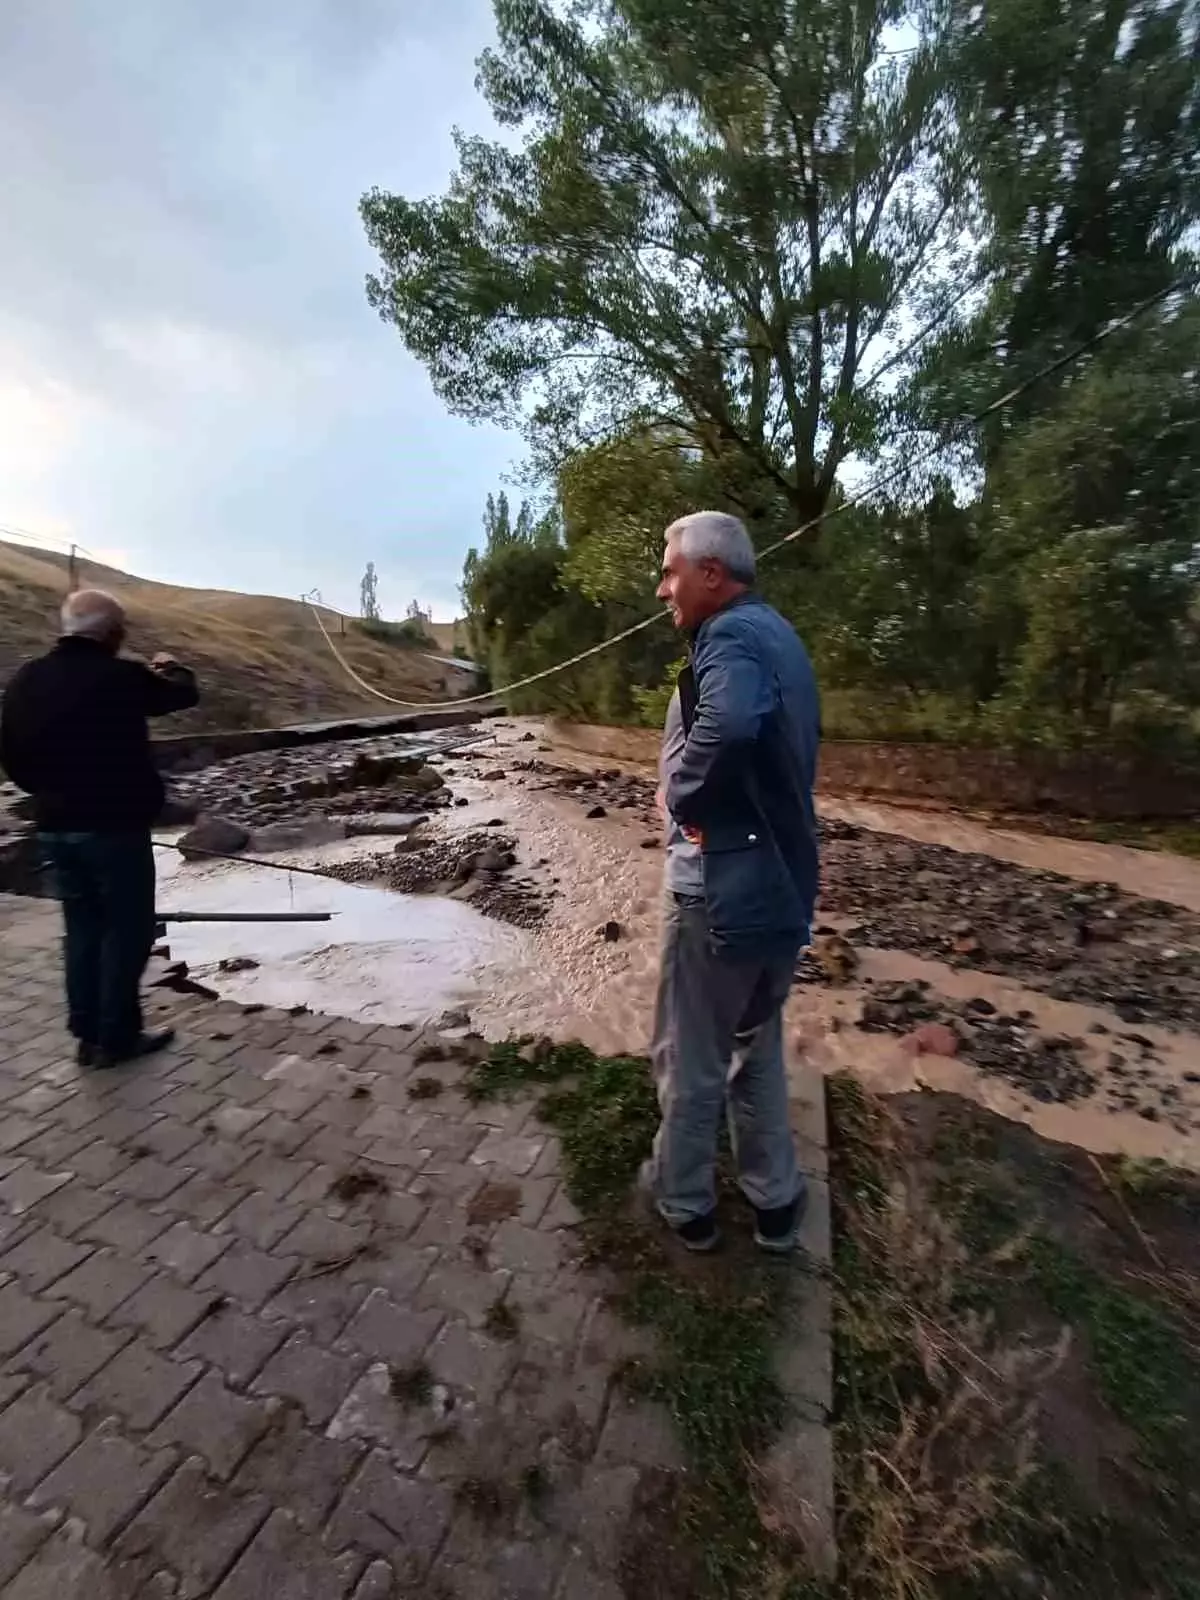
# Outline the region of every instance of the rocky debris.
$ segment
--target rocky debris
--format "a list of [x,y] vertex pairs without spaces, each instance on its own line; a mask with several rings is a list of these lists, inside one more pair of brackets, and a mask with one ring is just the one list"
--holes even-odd
[[1003,1078],[1041,1102],[1066,1103],[1094,1095],[1099,1080],[1081,1061],[1082,1040],[1042,1034],[1027,1011],[1012,1017],[981,1008],[978,1001],[957,1002],[932,990],[926,982],[920,980],[879,983],[864,1003],[858,1026],[865,1031],[901,1034],[909,1050],[943,1056],[958,1055],[989,1075]]
[[944,1023],[930,1022],[921,1025],[902,1039],[901,1046],[906,1052],[918,1055],[927,1054],[948,1058],[957,1057],[962,1042],[958,1034]]
[[513,838],[491,833],[471,833],[451,840],[403,841],[405,848],[398,853],[369,855],[353,861],[330,864],[327,873],[343,882],[380,884],[403,893],[459,892],[483,913],[518,927],[536,927],[544,919],[547,909],[547,893],[526,880],[513,880],[507,876],[517,861]]
[[513,771],[541,780],[534,787],[564,795],[584,806],[587,818],[599,819],[615,811],[629,812],[643,825],[653,827],[657,821],[654,783],[643,777],[623,773],[614,768],[586,772],[554,765],[535,758],[513,762]]
[[257,970],[261,964],[255,959],[247,956],[238,956],[221,959],[218,963],[218,971],[224,974],[234,974]]
[[[851,944],[898,950],[1008,976],[1059,999],[1109,1007],[1128,1025],[1149,1022],[1200,1028],[1200,917],[1175,905],[1128,896],[1112,884],[1084,882],[976,854],[968,854],[826,820],[822,825],[821,912],[854,920],[844,933]],[[1105,937],[1079,940],[1079,927],[1103,928]],[[816,969],[805,963],[810,981],[822,981]]]
[[836,984],[847,984],[856,972],[859,964],[857,952],[847,939],[831,931],[817,929],[810,947],[804,954],[796,974],[798,980],[808,982],[821,981]]
[[234,855],[246,849],[251,837],[249,830],[240,824],[222,816],[204,816],[178,840],[178,850],[185,860],[202,860],[213,855]]
[[623,930],[621,924],[614,920],[608,920],[600,930],[601,936],[607,942],[617,942],[623,937]]
[[251,831],[248,849],[255,854],[268,854],[281,851],[314,848],[342,840],[348,835],[344,824],[335,819],[319,816],[305,816],[290,822],[274,823]]
[[428,763],[427,755],[436,753],[436,740],[408,735],[391,735],[380,738],[315,745],[236,756],[173,779],[172,803],[222,815],[254,828],[294,820],[298,809],[317,799],[323,813],[356,815],[425,811],[451,803],[442,775]]

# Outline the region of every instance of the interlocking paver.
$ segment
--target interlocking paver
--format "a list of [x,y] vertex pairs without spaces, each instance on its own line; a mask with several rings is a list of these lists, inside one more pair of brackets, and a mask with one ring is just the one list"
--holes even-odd
[[71,1168],[76,1177],[97,1185],[104,1185],[117,1173],[128,1167],[129,1159],[125,1152],[104,1140],[91,1138],[91,1129],[87,1129],[90,1142],[70,1157]]
[[451,1322],[446,1325],[428,1351],[429,1364],[437,1377],[457,1392],[468,1392],[481,1406],[494,1403],[519,1358],[511,1343],[495,1340],[470,1328],[464,1322]]
[[348,1282],[339,1274],[328,1274],[320,1277],[297,1278],[286,1284],[264,1309],[263,1316],[271,1320],[279,1319],[302,1325],[321,1346],[333,1345],[362,1303],[368,1291],[366,1284],[361,1282]]
[[275,1323],[249,1316],[229,1304],[213,1310],[187,1337],[175,1353],[182,1359],[197,1357],[219,1368],[229,1384],[240,1389],[252,1380],[288,1336],[289,1326],[282,1322]]
[[304,1214],[301,1207],[288,1205],[259,1189],[247,1195],[219,1223],[219,1232],[231,1231],[261,1250],[270,1250],[294,1227]]
[[491,1271],[470,1263],[453,1262],[435,1266],[422,1283],[417,1299],[417,1305],[460,1317],[476,1328],[483,1325],[492,1306],[503,1298],[511,1281],[511,1274],[505,1270]]
[[68,1300],[86,1309],[97,1320],[103,1320],[142,1286],[151,1275],[151,1269],[144,1263],[132,1260],[112,1249],[102,1249],[93,1254],[77,1268],[55,1284],[48,1293],[52,1298]]
[[275,1504],[285,1505],[305,1529],[316,1532],[323,1526],[351,1474],[364,1453],[364,1447],[355,1440],[340,1440],[310,1431],[298,1409],[287,1403],[271,1429],[262,1436],[237,1474],[235,1482],[239,1491],[264,1492]]
[[145,1206],[130,1200],[117,1201],[115,1196],[108,1195],[109,1209],[84,1226],[81,1232],[85,1239],[96,1241],[132,1255],[139,1253],[143,1248],[163,1233],[170,1224],[170,1217],[154,1214]]
[[444,1320],[443,1312],[437,1309],[415,1310],[410,1307],[397,1305],[381,1288],[370,1293],[359,1312],[345,1329],[344,1342],[372,1357],[399,1365],[409,1363],[426,1350]]
[[302,1332],[292,1336],[268,1363],[253,1384],[253,1392],[291,1398],[298,1402],[313,1426],[323,1426],[332,1417],[362,1369],[362,1361],[353,1357],[338,1355],[323,1349]]
[[393,1392],[394,1367],[378,1361],[366,1371],[350,1391],[328,1425],[325,1437],[337,1441],[347,1441],[383,1447],[394,1464],[409,1470],[419,1468],[433,1440],[450,1424],[428,1403],[412,1403]]
[[423,1579],[444,1538],[453,1510],[453,1493],[446,1485],[408,1477],[395,1471],[383,1453],[373,1453],[347,1489],[330,1521],[325,1542],[335,1551],[353,1544],[391,1561],[404,1583],[415,1585]]
[[370,1232],[369,1223],[353,1224],[336,1221],[322,1212],[309,1210],[279,1244],[279,1252],[298,1256],[303,1262],[317,1264],[336,1261],[350,1256],[365,1244]]
[[7,1584],[26,1564],[53,1532],[53,1520],[8,1504],[0,1505],[0,1586]]
[[271,1402],[248,1401],[227,1388],[218,1375],[210,1371],[203,1376],[156,1428],[148,1443],[155,1445],[177,1445],[202,1459],[213,1477],[228,1480],[257,1441],[272,1424],[274,1413]]
[[264,1600],[268,1597],[287,1594],[289,1600],[343,1600],[363,1565],[357,1556],[333,1557],[313,1538],[303,1532],[290,1514],[279,1510],[273,1514],[216,1593],[215,1600]]
[[199,1281],[203,1289],[225,1294],[248,1310],[257,1310],[291,1277],[297,1266],[295,1258],[283,1257],[258,1250],[237,1240],[229,1249]]
[[157,1262],[167,1267],[185,1283],[191,1283],[218,1259],[230,1245],[228,1239],[198,1230],[186,1222],[178,1222],[145,1248],[142,1253],[149,1260]]
[[52,1172],[25,1161],[0,1181],[0,1204],[15,1216],[21,1216],[35,1209],[39,1203],[71,1182],[73,1174],[69,1171]]
[[107,1422],[87,1437],[38,1487],[28,1503],[35,1508],[61,1507],[84,1522],[91,1545],[106,1545],[130,1520],[166,1478],[174,1464],[174,1457],[167,1451],[152,1453],[124,1437],[113,1424]]
[[28,1289],[35,1293],[44,1290],[76,1268],[95,1251],[95,1244],[66,1241],[48,1226],[28,1235],[0,1259],[0,1271],[14,1273]]
[[89,1324],[78,1310],[69,1310],[25,1346],[10,1364],[18,1366],[44,1379],[50,1392],[59,1399],[68,1398],[113,1358],[133,1335],[127,1331],[111,1332]]
[[[648,1341],[606,1311],[574,1260],[579,1216],[562,1190],[558,1142],[532,1115],[532,1101],[472,1107],[459,1090],[461,1062],[429,1066],[450,1088],[433,1104],[408,1099],[417,1041],[411,1033],[154,995],[151,1008],[180,1027],[182,1049],[118,1075],[79,1074],[61,1024],[55,910],[0,898],[0,1330],[0,1472],[15,1470],[14,1491],[83,1519],[89,1544],[111,1543],[108,1560],[19,1510],[0,1511],[0,1589],[20,1600],[392,1600],[409,1591],[504,1600],[612,1600],[621,1536],[640,1474],[678,1465],[678,1443],[660,1411],[611,1398],[613,1367]],[[508,1465],[555,1454],[553,1514],[494,1525],[455,1504],[455,1485],[493,1457]],[[789,1387],[828,1373],[818,1360],[822,1331],[804,1305],[805,1336],[779,1368]],[[513,1185],[513,1215],[471,1223],[468,1204],[485,1182]],[[389,1188],[365,1201],[341,1202],[330,1188],[348,1169],[372,1166]],[[394,1391],[397,1370],[427,1361],[435,1386],[428,1402]],[[804,1243],[815,1253],[828,1239],[827,1192],[816,1192]],[[488,1334],[488,1311],[502,1297],[516,1314],[515,1338]]]
[[33,1559],[18,1574],[4,1592],[4,1600],[121,1600],[120,1591],[101,1558],[82,1544],[75,1529],[68,1527],[55,1533],[41,1548]]
[[179,1363],[164,1358],[143,1341],[135,1338],[79,1392],[76,1402],[113,1412],[128,1426],[141,1432],[153,1428],[197,1378],[201,1370],[198,1363]]
[[27,1493],[76,1446],[82,1434],[82,1425],[77,1417],[53,1400],[45,1389],[40,1387],[29,1391],[12,1402],[0,1415],[0,1471],[8,1475],[13,1488],[20,1493]]
[[557,1272],[563,1260],[564,1250],[559,1235],[543,1230],[528,1228],[516,1220],[502,1222],[492,1238],[491,1257],[495,1264],[531,1275],[550,1276]]
[[62,1306],[52,1301],[45,1301],[32,1298],[15,1281],[0,1287],[0,1357],[7,1357],[27,1343],[62,1312]]
[[169,1164],[147,1155],[115,1173],[106,1185],[117,1193],[148,1202],[163,1201],[188,1180],[190,1174],[186,1166]]
[[216,1297],[184,1287],[166,1273],[158,1273],[112,1314],[110,1321],[114,1326],[140,1329],[151,1346],[160,1349],[167,1349],[175,1345],[211,1312]]
[[393,1570],[386,1561],[374,1561],[367,1568],[354,1591],[353,1600],[391,1600],[395,1592],[395,1578]]
[[208,1478],[198,1458],[186,1461],[122,1534],[113,1550],[118,1564],[133,1575],[147,1576],[165,1565],[180,1575],[180,1600],[198,1600],[223,1578],[269,1515],[271,1506],[265,1495],[239,1495]]
[[236,1177],[232,1179],[217,1177],[204,1171],[195,1173],[161,1205],[154,1207],[161,1214],[164,1227],[169,1226],[174,1218],[181,1218],[198,1227],[216,1229],[227,1215],[245,1196],[246,1192]]

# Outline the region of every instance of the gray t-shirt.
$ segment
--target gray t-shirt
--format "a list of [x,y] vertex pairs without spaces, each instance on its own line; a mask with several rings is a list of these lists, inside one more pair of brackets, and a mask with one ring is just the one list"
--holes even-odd
[[[701,847],[685,839],[677,823],[668,813],[667,835],[666,886],[672,893],[691,896],[702,896],[704,891]],[[669,703],[664,729],[660,761],[660,780],[664,791],[670,778],[680,764],[686,740],[679,694],[676,690]]]

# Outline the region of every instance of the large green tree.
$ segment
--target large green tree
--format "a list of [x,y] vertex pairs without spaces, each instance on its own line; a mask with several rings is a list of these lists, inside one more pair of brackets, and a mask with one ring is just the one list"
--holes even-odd
[[443,198],[418,199],[371,191],[361,214],[381,268],[367,283],[370,300],[429,368],[438,392],[456,412],[526,424],[544,465],[558,466],[572,450],[611,437],[661,429],[685,440],[721,472],[726,498],[757,524],[781,498],[793,523],[823,510],[846,455],[872,447],[912,328],[945,312],[970,251],[953,120],[951,60],[958,26],[950,0],[573,0],[495,0],[499,47],[481,58],[479,83],[496,119],[512,133],[502,141],[459,137],[459,166]]
[[[968,168],[979,211],[985,285],[956,328],[925,352],[927,414],[940,423],[960,421],[1089,341],[1112,320],[1189,275],[1200,212],[1200,18],[1195,0],[999,0],[971,9],[956,70],[955,99],[961,158]],[[991,417],[978,443],[988,467],[998,460],[1007,438],[1086,371],[1088,361],[1067,363]]]

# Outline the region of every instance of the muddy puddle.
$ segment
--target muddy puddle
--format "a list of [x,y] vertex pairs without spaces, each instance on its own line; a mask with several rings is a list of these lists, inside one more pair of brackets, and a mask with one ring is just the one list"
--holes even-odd
[[[303,1004],[316,1011],[383,1024],[426,1024],[459,1007],[478,1008],[488,996],[505,989],[513,972],[525,969],[531,958],[528,936],[456,900],[433,895],[410,896],[242,863],[187,863],[165,851],[159,863],[158,905],[163,912],[330,912],[329,922],[169,924],[166,935],[173,959],[186,960],[190,974],[230,999],[287,1008]],[[352,854],[352,845],[305,853],[304,864],[319,867]]]

